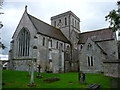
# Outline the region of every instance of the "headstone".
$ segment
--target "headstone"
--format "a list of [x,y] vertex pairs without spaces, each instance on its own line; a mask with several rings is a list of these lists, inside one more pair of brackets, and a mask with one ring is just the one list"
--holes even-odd
[[118,88],[118,79],[114,78],[113,78],[111,80],[110,78],[111,88]]
[[38,76],[37,74],[36,78],[42,78],[41,74],[40,76],[40,72],[41,66],[39,64],[37,68],[38,68]]
[[85,74],[81,72],[80,74],[79,72],[79,80],[81,84],[85,84],[86,83],[85,80]]

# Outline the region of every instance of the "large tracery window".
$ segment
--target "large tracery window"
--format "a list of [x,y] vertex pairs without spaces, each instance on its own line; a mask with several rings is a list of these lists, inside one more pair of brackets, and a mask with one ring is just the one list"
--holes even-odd
[[18,39],[18,46],[17,44],[18,48],[18,56],[29,56],[29,52],[30,42],[30,35],[29,31],[25,28],[24,28],[19,32]]

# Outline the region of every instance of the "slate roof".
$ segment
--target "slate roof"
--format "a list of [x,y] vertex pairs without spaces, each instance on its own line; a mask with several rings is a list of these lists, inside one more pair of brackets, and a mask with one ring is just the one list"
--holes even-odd
[[85,43],[86,42],[88,38],[90,38],[94,41],[96,42],[99,41],[111,40],[114,39],[113,34],[113,32],[108,28],[104,28],[106,29],[95,30],[97,31],[92,31],[88,32],[80,33],[79,38],[80,36],[78,44],[79,43],[80,44],[81,43]]
[[61,30],[54,27],[40,20],[35,17],[30,15],[29,13],[28,15],[30,19],[37,31],[37,33],[47,36],[51,37],[58,40],[68,43],[71,43],[69,41],[64,35],[61,31]]

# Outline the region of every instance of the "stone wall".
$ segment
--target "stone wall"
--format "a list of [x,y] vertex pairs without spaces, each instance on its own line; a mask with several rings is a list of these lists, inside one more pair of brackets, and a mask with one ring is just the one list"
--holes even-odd
[[116,77],[120,77],[120,60],[106,60],[108,61],[103,61],[104,65],[104,74],[105,76]]
[[[106,59],[106,55],[104,55],[102,50],[100,49],[96,43],[89,38],[85,44],[80,52],[79,53],[80,58],[79,56],[79,58],[80,62],[79,60],[80,64],[80,71],[82,71],[88,73],[96,73],[103,72],[103,65],[102,60],[105,60]],[[92,56],[93,64],[93,66],[90,65],[89,67],[88,57],[90,61]],[[88,48],[88,45],[90,45],[92,46]]]
[[118,52],[117,41],[115,40],[110,40],[106,41],[98,42],[96,43],[107,53],[108,59],[113,60],[118,59]]
[[31,60],[12,60],[11,64],[12,62],[11,66],[12,64],[12,70],[23,71],[31,71],[31,68],[33,64],[34,66],[34,70],[36,71],[37,70],[36,66],[36,62],[34,62],[34,65]]

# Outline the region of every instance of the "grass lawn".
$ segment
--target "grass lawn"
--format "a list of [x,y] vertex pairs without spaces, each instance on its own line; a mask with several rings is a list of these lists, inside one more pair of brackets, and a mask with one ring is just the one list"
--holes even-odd
[[[56,74],[52,73],[42,73],[40,74],[44,77],[40,79],[36,78],[37,72],[35,72],[35,81],[34,79],[36,86],[35,88],[85,88],[87,85],[95,83],[100,84],[101,84],[101,88],[110,88],[110,79],[112,78],[108,77],[104,77],[104,75],[102,74],[86,74],[86,84],[80,84],[78,81],[78,74],[77,72],[63,73]],[[3,70],[2,76],[4,77],[2,79],[5,84],[4,86],[3,84],[3,88],[31,88],[27,86],[29,84],[30,78],[31,77],[27,77],[28,73],[28,72],[21,71],[17,71]],[[44,79],[50,78],[51,77],[59,77],[60,79],[60,81],[57,81],[50,83],[43,82]],[[119,80],[120,82],[120,79]]]

